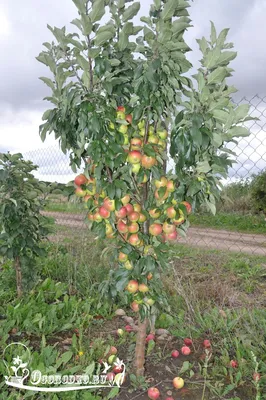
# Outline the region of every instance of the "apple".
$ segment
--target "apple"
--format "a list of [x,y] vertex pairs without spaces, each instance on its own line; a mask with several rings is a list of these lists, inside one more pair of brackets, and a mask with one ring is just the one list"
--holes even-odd
[[130,196],[129,195],[125,195],[121,200],[121,201],[124,206],[129,203],[130,199]]
[[176,217],[176,209],[175,211],[174,207],[169,207],[166,209],[166,213],[168,217],[168,218],[173,219]]
[[123,371],[123,367],[115,366],[113,368],[113,372],[116,374],[118,374],[122,372]]
[[109,127],[112,131],[113,130],[115,129],[115,126],[113,122],[110,122]]
[[99,213],[102,218],[107,219],[110,217],[110,212],[103,206],[102,205],[99,209]]
[[167,178],[165,177],[161,177],[160,180],[155,180],[155,185],[157,189],[161,188],[162,187],[166,187],[168,182]]
[[176,389],[180,389],[183,388],[184,384],[184,380],[180,377],[175,377],[173,380],[173,385]]
[[125,113],[126,110],[124,106],[118,106],[117,108],[117,112],[121,112]]
[[107,373],[106,377],[107,381],[112,381],[110,382],[114,381],[115,377],[115,374],[112,372],[108,372],[110,373]]
[[185,205],[186,209],[187,209],[187,213],[190,214],[191,214],[192,210],[192,207],[190,203],[186,201],[182,201],[184,202],[181,202],[181,204]]
[[168,397],[164,400],[174,400],[174,398],[170,396],[171,397]]
[[261,377],[260,373],[256,373],[256,371],[253,375],[253,379],[256,383],[257,382],[261,379]]
[[81,174],[79,175],[76,177],[75,177],[74,181],[75,185],[79,186],[87,183],[87,179],[85,175]]
[[108,364],[113,364],[117,358],[117,356],[113,354],[114,355],[110,355],[108,359]]
[[235,360],[231,360],[230,362],[230,366],[233,368],[237,368],[238,366],[238,362]]
[[155,335],[150,333],[151,334],[147,335],[146,339],[146,343],[147,343],[152,340],[154,341],[155,339]]
[[134,151],[130,151],[128,155],[128,160],[131,164],[135,164],[140,163],[141,159],[142,161],[142,156],[141,152],[137,150],[132,150]]
[[127,135],[125,134],[123,134],[124,141],[123,142],[123,143],[125,146],[129,144],[129,139]]
[[171,354],[172,357],[174,358],[178,358],[179,357],[179,353],[178,350],[173,350]]
[[91,221],[95,220],[94,219],[94,214],[89,213],[88,215],[88,219]]
[[192,340],[193,339],[187,338],[184,339],[184,344],[187,346],[192,346],[193,343]]
[[111,225],[112,224],[107,223],[109,224],[106,224],[106,235],[108,236],[112,234],[113,234],[113,229]]
[[161,130],[163,131],[158,131],[157,133],[160,139],[165,140],[167,138],[168,134],[169,133],[165,130]]
[[132,234],[129,239],[129,241],[128,239],[129,243],[133,246],[137,246],[140,245],[141,241],[139,238],[139,237],[137,233],[133,234]]
[[127,233],[128,231],[128,226],[121,220],[119,220],[117,224],[117,230],[121,233]]
[[184,213],[180,210],[179,211],[179,217],[178,219],[174,219],[173,222],[175,225],[180,225],[184,223],[185,221]]
[[168,181],[166,186],[168,191],[170,192],[174,192],[175,190],[175,186],[173,181]]
[[139,215],[139,222],[142,223],[146,221],[147,219],[145,215],[141,213]]
[[161,213],[159,209],[154,209],[149,211],[149,215],[152,217],[150,218],[157,219],[160,217]]
[[137,233],[139,231],[139,227],[138,223],[134,222],[133,222],[129,225],[128,226],[128,232],[133,233]]
[[127,287],[126,288],[127,291],[131,293],[136,293],[138,291],[139,285],[137,281],[135,280],[130,280],[128,283]]
[[127,210],[125,206],[122,206],[119,210],[115,212],[116,216],[121,219],[125,218],[127,214]]
[[191,353],[191,349],[187,346],[183,346],[181,349],[181,353],[184,355],[189,355]]
[[141,205],[137,203],[133,204],[133,207],[134,211],[140,213],[142,209]]
[[131,262],[130,261],[126,261],[124,265],[125,269],[130,270],[134,269],[133,268],[133,266]]
[[149,305],[150,306],[154,305],[155,302],[156,301],[150,298],[145,298],[144,300],[145,304]]
[[148,389],[148,395],[149,399],[153,400],[157,400],[160,396],[160,392],[157,388],[153,387],[152,387]]
[[152,135],[148,137],[148,143],[154,144],[158,144],[159,138],[154,135]]
[[145,126],[145,121],[143,120],[139,122],[138,125],[137,125],[140,130],[144,128]]
[[119,262],[123,263],[127,261],[128,261],[128,257],[125,253],[121,252],[119,252],[119,257],[118,255]]
[[125,328],[126,332],[130,333],[131,331],[132,333],[133,329],[130,325],[126,325]]
[[144,137],[145,135],[145,128],[144,127],[140,129],[139,134],[140,136]]
[[168,190],[165,191],[167,192],[163,193],[165,194],[161,196],[160,194],[159,196],[159,189],[156,189],[155,194],[155,198],[158,200],[166,200],[168,198],[169,194]]
[[138,221],[139,217],[139,213],[135,211],[134,211],[130,213],[129,213],[128,217],[129,221],[134,222]]
[[129,214],[133,212],[134,210],[133,206],[130,204],[126,204],[125,207],[127,211],[127,214]]
[[153,275],[150,271],[147,276],[147,280],[151,280],[153,276]]
[[142,284],[139,285],[139,292],[145,293],[149,291],[149,290],[148,286],[142,283]]
[[85,197],[87,192],[80,187],[77,187],[75,190],[75,195],[78,197]]
[[137,150],[142,147],[143,143],[143,140],[140,138],[132,138],[130,142],[131,148],[133,150]]
[[144,155],[141,159],[141,164],[144,168],[149,169],[153,167],[156,163],[156,158],[150,156]]
[[100,212],[96,212],[94,215],[94,221],[99,222],[103,221],[102,220],[102,218],[100,214],[98,213]]
[[210,348],[211,346],[211,342],[207,339],[206,338],[203,342],[203,346],[206,348]]
[[157,223],[150,225],[149,229],[149,233],[153,236],[157,236],[161,234],[162,232],[162,225],[161,225]]
[[118,331],[116,332],[118,336],[122,336],[121,337],[125,334],[124,333],[123,329],[120,328],[116,330]]
[[132,120],[133,118],[131,114],[127,114],[129,115],[126,115],[126,121],[130,124],[132,124]]
[[116,115],[117,119],[120,120],[125,120],[126,114],[125,116],[125,112],[119,111],[118,111]]
[[166,142],[161,139],[159,139],[158,144],[158,146],[162,147],[163,150],[166,149],[167,144],[166,143]]
[[118,351],[116,347],[112,346],[111,347],[109,353],[110,355],[114,355],[117,354]]
[[135,301],[134,300],[131,304],[131,308],[134,312],[138,312],[139,310],[139,304]]
[[115,200],[112,200],[107,197],[104,199],[103,206],[104,208],[109,211],[115,211]]
[[168,234],[172,233],[176,231],[176,226],[172,224],[168,224],[167,222],[164,222],[163,227],[163,231]]
[[139,163],[135,163],[137,164],[133,164],[131,168],[131,169],[134,174],[138,174],[138,172],[139,172],[141,168],[141,164]]

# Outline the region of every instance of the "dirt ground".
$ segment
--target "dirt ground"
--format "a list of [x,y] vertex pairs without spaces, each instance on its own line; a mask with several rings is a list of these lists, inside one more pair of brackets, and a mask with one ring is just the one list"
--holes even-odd
[[[257,255],[266,255],[266,236],[259,234],[251,234],[241,233],[223,230],[208,229],[206,228],[190,227],[187,238],[178,240],[181,243],[186,243],[192,246],[212,249],[225,250]],[[53,212],[45,212],[45,215],[55,218],[57,224],[68,227],[79,228],[86,227],[83,215],[67,213]]]

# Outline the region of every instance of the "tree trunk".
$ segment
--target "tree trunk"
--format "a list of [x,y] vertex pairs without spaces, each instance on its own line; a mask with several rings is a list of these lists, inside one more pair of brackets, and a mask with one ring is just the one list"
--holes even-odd
[[146,319],[142,322],[139,316],[139,320],[138,329],[136,341],[135,358],[135,366],[136,376],[143,376],[144,374],[145,355],[146,335],[148,320]]
[[20,259],[21,258],[17,257],[15,259],[16,280],[17,292],[17,294],[19,298],[21,297],[23,293],[22,288],[22,277],[21,264]]

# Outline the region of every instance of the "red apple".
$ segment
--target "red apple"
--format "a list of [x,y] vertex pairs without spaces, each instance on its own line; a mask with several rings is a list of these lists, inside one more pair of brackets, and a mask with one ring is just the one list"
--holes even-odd
[[209,340],[205,339],[203,342],[203,346],[206,348],[210,348],[211,346],[211,342]]
[[105,207],[101,206],[99,209],[99,213],[102,218],[107,219],[110,217],[110,213]]
[[190,214],[191,214],[192,210],[192,207],[190,203],[186,201],[182,201],[184,202],[181,202],[181,204],[185,205],[186,209],[187,209],[187,213]]
[[187,338],[184,339],[184,344],[187,346],[192,346],[193,343],[192,340],[193,339]]
[[133,329],[130,325],[126,325],[125,327],[125,331],[129,333],[133,331]]
[[113,372],[116,374],[121,373],[123,371],[123,367],[114,366],[113,368]]
[[106,210],[110,211],[114,211],[115,209],[115,201],[110,199],[107,196],[104,200],[103,205],[104,208],[106,208]]
[[253,379],[256,383],[257,382],[261,379],[261,377],[260,373],[256,373],[256,371],[253,375]]
[[135,301],[134,300],[131,304],[131,308],[134,312],[138,312],[139,310],[139,304]]
[[159,398],[160,394],[159,390],[157,388],[153,387],[152,387],[148,389],[148,395],[149,399],[153,400],[157,400]]
[[157,236],[161,234],[162,232],[162,225],[156,223],[151,225],[150,225],[149,229],[149,233],[153,236]]
[[152,340],[154,341],[155,339],[155,335],[150,333],[150,334],[147,335],[146,340],[147,343]]
[[134,210],[133,206],[130,204],[125,204],[125,207],[127,211],[127,214],[129,214],[133,212]]
[[176,217],[176,209],[175,211],[174,207],[170,207],[166,209],[166,213],[168,217],[168,218],[173,219]]
[[118,351],[116,347],[112,346],[111,347],[109,353],[110,355],[114,355],[117,354],[117,350]]
[[153,275],[150,271],[147,276],[147,280],[151,280],[153,276]]
[[191,353],[191,349],[187,346],[183,346],[181,349],[182,354],[185,355],[189,355]]
[[178,236],[177,232],[176,231],[169,233],[165,234],[165,240],[168,241],[173,241],[177,240]]
[[142,156],[141,160],[141,164],[144,168],[149,169],[153,167],[156,163],[156,158],[149,156],[146,155]]
[[172,224],[168,224],[167,222],[164,222],[163,227],[163,231],[168,234],[171,233],[175,232],[176,230],[176,226]]
[[121,112],[125,113],[126,110],[124,106],[118,106],[117,108],[117,112]]
[[115,374],[112,372],[108,372],[110,373],[107,373],[106,377],[107,381],[112,381],[110,382],[114,381],[115,377]]
[[181,377],[177,377],[173,379],[173,386],[177,389],[181,389],[184,385],[184,381]]
[[167,186],[167,190],[170,192],[174,192],[175,190],[174,182],[172,181],[168,181],[167,185],[165,186]]
[[174,398],[170,396],[171,397],[168,397],[164,400],[174,400]]
[[143,293],[145,293],[149,291],[149,290],[148,286],[142,283],[142,284],[139,285],[139,291]]
[[139,213],[135,211],[134,211],[130,213],[129,212],[128,219],[133,222],[134,222],[138,221],[139,217]]
[[89,213],[88,215],[88,219],[91,221],[95,220],[94,219],[94,214]]
[[128,283],[127,287],[126,288],[127,291],[131,293],[136,293],[138,290],[139,286],[137,281],[135,280],[130,280]]
[[137,233],[133,234],[132,234],[129,239],[129,243],[133,246],[138,246],[141,242]]
[[138,223],[134,222],[133,222],[129,225],[128,226],[128,232],[131,233],[137,233],[139,231],[139,227]]
[[120,252],[118,257],[119,261],[123,263],[127,261],[128,260],[128,256],[125,254],[126,253]]
[[132,124],[132,116],[133,115],[129,114],[127,115],[126,116],[126,121],[130,124]]
[[127,214],[127,210],[125,206],[122,206],[119,210],[115,212],[116,216],[121,219],[125,218]]
[[85,175],[81,174],[79,175],[76,177],[75,177],[74,181],[75,185],[79,186],[87,183],[87,177],[86,179]]
[[143,142],[141,138],[140,138],[132,138],[130,142],[132,150],[138,150],[141,146],[142,148]]
[[171,354],[172,357],[174,358],[178,358],[179,357],[179,353],[178,350],[173,350]]
[[128,226],[121,220],[119,220],[117,224],[117,230],[121,233],[127,233],[128,231]]
[[134,150],[132,151],[130,151],[128,155],[128,161],[132,164],[140,163],[140,162],[142,159],[142,155],[140,151]]
[[230,366],[233,368],[237,368],[238,366],[238,362],[235,360],[231,360],[230,362]]

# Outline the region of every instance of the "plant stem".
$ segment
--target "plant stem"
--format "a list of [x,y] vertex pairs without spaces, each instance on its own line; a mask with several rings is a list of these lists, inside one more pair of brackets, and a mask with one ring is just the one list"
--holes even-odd
[[144,374],[145,354],[146,334],[148,320],[145,318],[142,322],[140,317],[139,315],[139,318],[138,329],[136,341],[135,360],[135,364],[136,376],[143,376]]
[[17,294],[19,298],[22,297],[23,292],[22,289],[22,276],[21,265],[20,258],[17,256],[15,259],[15,266],[16,274],[16,278]]

